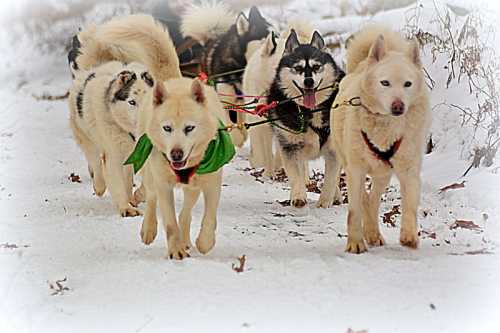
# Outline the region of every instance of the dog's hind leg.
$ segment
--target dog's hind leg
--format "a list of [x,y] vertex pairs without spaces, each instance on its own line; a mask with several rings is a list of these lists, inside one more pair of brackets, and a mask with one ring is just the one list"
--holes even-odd
[[162,221],[166,236],[167,242],[168,255],[170,259],[174,259],[181,260],[189,256],[189,255],[183,247],[180,239],[179,228],[177,222],[175,211],[175,203],[173,189],[165,184],[161,186],[155,185],[159,202],[161,214],[162,214]]
[[215,244],[215,233],[217,225],[217,209],[219,204],[222,181],[222,170],[205,176],[214,178],[207,180],[202,186],[202,188],[204,199],[204,215],[201,224],[201,228],[198,237],[196,241],[196,245],[199,251],[204,254],[208,253],[212,249]]
[[199,189],[195,189],[184,187],[183,190],[184,196],[184,200],[182,209],[179,216],[179,224],[181,241],[186,249],[187,250],[193,247],[190,238],[190,228],[192,217],[191,212],[199,197],[201,191]]
[[400,243],[404,246],[417,249],[419,240],[418,235],[417,217],[416,216],[418,206],[420,199],[420,186],[421,188],[420,172],[419,168],[414,167],[400,173],[396,170],[400,182],[402,206],[402,218],[400,236]]
[[386,175],[377,175],[372,178],[372,187],[370,192],[368,195],[365,190],[363,194],[364,198],[364,204],[362,205],[364,209],[363,214],[363,231],[364,237],[367,243],[372,246],[381,246],[385,244],[385,241],[379,230],[378,213],[380,206],[380,199],[386,188],[392,175],[390,173]]
[[327,208],[332,207],[335,201],[339,201],[340,193],[340,189],[338,188],[338,184],[337,179],[340,167],[340,163],[336,159],[335,155],[329,152],[324,154],[325,164],[325,174],[324,183],[322,187],[321,192],[319,199],[317,203],[317,207],[322,208]]
[[363,238],[362,221],[362,214],[363,210],[362,205],[363,204],[362,191],[364,191],[366,172],[358,168],[347,168],[347,179],[348,197],[349,203],[347,223],[348,237],[346,251],[352,253],[364,253],[367,249]]
[[72,119],[70,123],[75,139],[75,140],[82,150],[87,160],[89,173],[92,179],[93,186],[95,194],[100,197],[103,196],[106,190],[106,184],[103,173],[102,169],[100,156],[98,148],[84,132],[76,125]]

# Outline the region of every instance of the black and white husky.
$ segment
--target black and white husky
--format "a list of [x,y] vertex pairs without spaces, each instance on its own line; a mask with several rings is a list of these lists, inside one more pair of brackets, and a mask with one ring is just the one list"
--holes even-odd
[[[304,162],[322,156],[325,160],[325,180],[317,206],[326,208],[332,206],[335,200],[339,200],[340,194],[337,183],[337,177],[341,166],[336,162],[335,154],[328,143],[330,139],[330,109],[336,96],[337,91],[336,87],[330,88],[340,81],[345,74],[336,64],[332,57],[326,50],[324,40],[318,32],[314,32],[310,44],[300,44],[296,34],[293,29],[285,44],[285,51],[277,69],[275,78],[271,86],[268,101],[284,101],[290,98],[301,96],[280,105],[269,113],[270,119],[278,119],[273,124],[273,129],[280,147],[283,163],[291,184],[291,205],[299,208],[306,205],[306,194]],[[310,111],[324,109],[318,113]]]

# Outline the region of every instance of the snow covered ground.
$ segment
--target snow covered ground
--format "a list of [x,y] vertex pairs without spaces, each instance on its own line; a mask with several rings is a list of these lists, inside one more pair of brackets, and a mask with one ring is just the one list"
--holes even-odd
[[[346,227],[346,204],[326,210],[313,208],[318,194],[309,193],[310,208],[307,218],[296,218],[293,211],[278,202],[288,199],[287,183],[272,183],[248,170],[248,148],[243,149],[225,171],[216,246],[206,257],[191,251],[192,258],[179,262],[166,259],[163,231],[151,246],[142,245],[139,236],[141,218],[119,218],[108,195],[101,199],[94,197],[83,156],[73,140],[69,127],[66,101],[37,101],[32,95],[65,93],[70,81],[64,59],[52,60],[19,54],[19,58],[1,59],[7,71],[2,73],[0,119],[0,332],[172,332],[294,332],[313,331],[346,333],[348,329],[371,332],[498,332],[500,328],[500,255],[498,251],[500,236],[500,173],[496,167],[473,169],[465,179],[459,178],[469,164],[460,158],[460,145],[445,133],[461,130],[440,128],[441,136],[450,142],[424,158],[422,202],[418,213],[421,230],[421,247],[416,251],[398,245],[400,214],[380,225],[388,244],[361,255],[344,253]],[[395,180],[384,197],[381,216],[400,204],[398,185]],[[200,202],[194,210],[192,239],[198,229],[203,206]],[[247,255],[243,273],[236,273],[231,267],[241,255]],[[465,187],[439,193],[439,188],[464,181]],[[81,184],[67,179],[71,172],[81,176]],[[438,102],[444,92],[437,89],[432,100]],[[319,161],[313,165],[316,170],[322,169]],[[18,59],[32,58],[23,65]]]

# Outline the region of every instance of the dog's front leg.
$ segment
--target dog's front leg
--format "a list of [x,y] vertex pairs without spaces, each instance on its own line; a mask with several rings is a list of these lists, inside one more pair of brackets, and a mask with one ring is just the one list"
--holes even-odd
[[204,177],[211,177],[213,178],[203,182],[202,188],[204,199],[204,215],[202,220],[200,232],[196,241],[196,245],[199,251],[204,254],[208,253],[212,249],[215,244],[215,234],[217,223],[217,209],[219,204],[222,181],[222,171],[220,171],[210,174],[205,175]]
[[282,158],[285,170],[290,182],[291,191],[290,197],[291,205],[297,208],[301,208],[305,206],[307,202],[306,196],[305,173],[305,168],[303,159],[299,158],[296,154],[291,154],[287,152],[281,151]]
[[400,243],[404,246],[417,249],[419,241],[418,234],[417,217],[416,217],[418,206],[420,199],[420,186],[421,188],[420,172],[419,168],[413,168],[400,172],[396,171],[400,182],[402,206],[402,218],[400,236]]
[[365,191],[364,186],[364,182],[366,174],[367,173],[358,168],[346,169],[347,175],[348,198],[349,204],[347,221],[348,239],[346,249],[347,252],[354,253],[364,253],[367,249],[363,238],[362,221],[362,191]]
[[180,240],[179,229],[176,218],[175,211],[175,204],[173,188],[165,184],[161,184],[164,185],[160,187],[156,185],[157,194],[165,232],[167,241],[168,255],[170,259],[176,259],[181,260],[184,258],[189,256],[183,247]]
[[146,208],[140,234],[142,239],[143,243],[147,245],[151,244],[156,237],[157,233],[157,217],[156,213],[157,203],[157,197],[154,191],[147,191],[146,198]]
[[182,209],[179,215],[179,224],[181,237],[181,241],[186,250],[192,248],[192,245],[190,237],[190,228],[192,217],[191,212],[198,199],[201,191],[197,188],[183,187],[184,196],[184,200]]
[[139,211],[130,205],[129,196],[125,182],[123,168],[123,161],[117,153],[111,151],[105,154],[105,158],[103,160],[106,179],[113,201],[118,208],[122,217],[132,217],[142,215]]
[[378,213],[380,206],[380,199],[386,188],[392,175],[389,173],[386,175],[373,176],[372,181],[372,187],[369,195],[364,192],[363,194],[364,198],[363,229],[364,237],[368,244],[372,246],[381,246],[385,244],[385,241],[380,232],[378,218]]
[[340,202],[340,190],[338,186],[338,181],[337,179],[340,167],[340,163],[336,159],[335,154],[328,152],[324,154],[325,164],[325,174],[324,183],[322,187],[320,196],[316,207],[324,208],[328,208],[332,206],[336,200]]

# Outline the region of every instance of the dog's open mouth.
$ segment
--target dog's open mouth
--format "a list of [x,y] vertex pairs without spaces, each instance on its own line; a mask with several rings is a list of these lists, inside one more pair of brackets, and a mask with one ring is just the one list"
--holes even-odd
[[188,184],[191,178],[192,178],[196,171],[198,167],[198,165],[189,168],[185,168],[186,165],[188,160],[188,156],[184,161],[178,162],[174,162],[170,161],[165,153],[163,153],[163,155],[166,160],[169,164],[176,177],[178,183]]
[[178,162],[171,162],[170,160],[170,164],[172,168],[174,171],[183,169],[185,166],[187,162],[187,157],[184,161]]
[[312,109],[316,108],[316,93],[318,89],[322,82],[322,79],[317,86],[313,88],[307,88],[301,87],[294,81],[292,81],[297,88],[302,94],[303,103],[304,107],[309,108],[307,109]]

